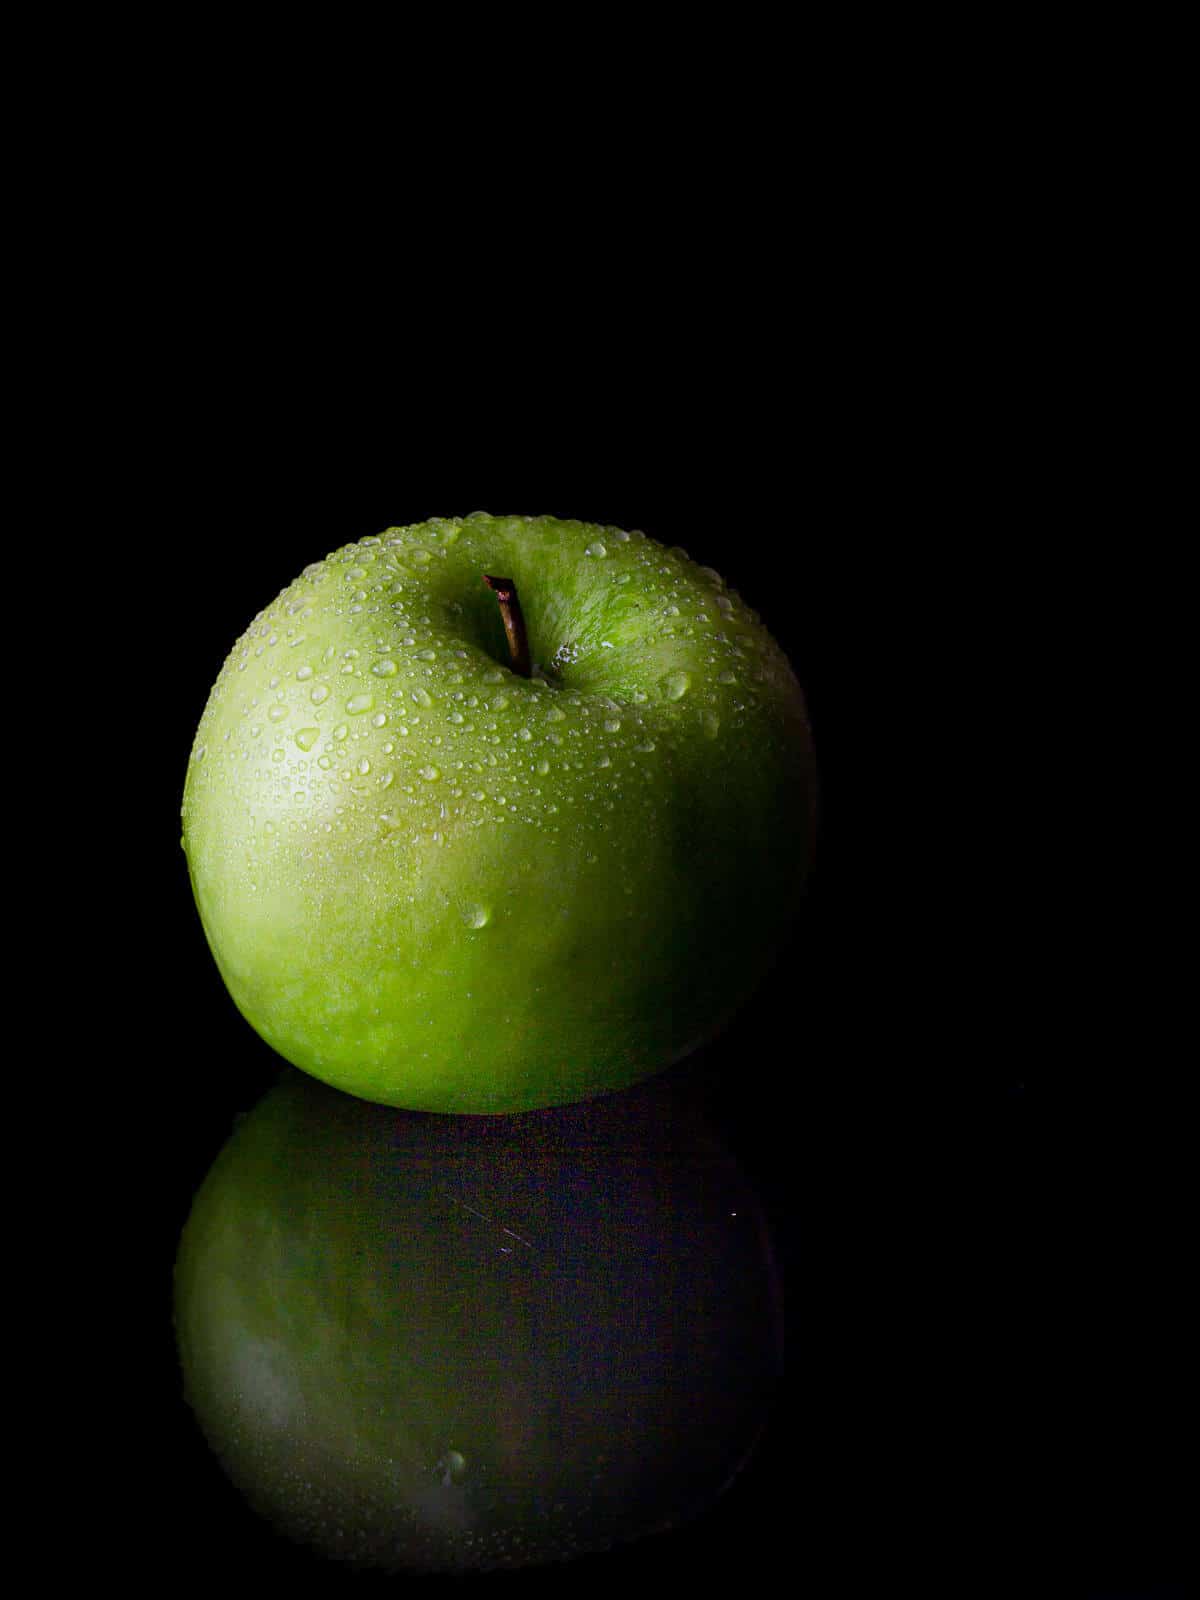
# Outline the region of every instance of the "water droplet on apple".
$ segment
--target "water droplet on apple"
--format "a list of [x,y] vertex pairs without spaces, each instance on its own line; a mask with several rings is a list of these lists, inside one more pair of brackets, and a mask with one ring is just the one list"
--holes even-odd
[[609,535],[614,542],[627,542],[630,538],[629,532],[622,529],[612,528]]
[[601,558],[607,556],[607,548],[603,542],[596,541],[586,547],[585,554],[592,557]]
[[206,754],[206,745],[201,745],[194,751],[194,760],[198,761],[202,761]]
[[543,758],[538,761],[536,768],[537,773],[544,776],[548,774],[550,770],[550,764],[547,759]]
[[473,929],[480,929],[487,925],[490,919],[490,910],[481,904],[469,904],[463,908],[462,919],[466,926]]
[[610,718],[604,722],[603,727],[606,732],[615,733],[619,731],[621,727],[621,721],[617,718]]
[[335,740],[342,741],[348,736],[348,725],[344,723],[335,727],[333,731],[333,737]]
[[313,704],[320,705],[328,698],[330,692],[327,686],[323,685],[317,685],[311,690],[310,697]]
[[498,711],[507,707],[509,703],[509,698],[504,692],[496,695],[491,699],[490,704],[491,709]]
[[313,675],[313,668],[307,664],[297,669],[296,675],[297,681],[305,681]]
[[359,761],[357,769],[358,773],[363,776],[369,774],[371,767],[369,759],[364,757]]
[[270,721],[275,722],[283,720],[288,714],[288,709],[286,705],[277,703],[271,706],[268,711],[268,717]]
[[517,738],[523,741],[530,741],[533,736],[528,727],[522,727],[517,734]]
[[432,697],[424,687],[419,686],[411,691],[411,698],[417,705],[426,708],[431,707],[433,703]]
[[328,770],[332,766],[331,756],[324,754],[318,758],[317,765],[324,770]]
[[716,604],[721,611],[727,615],[733,611],[733,602],[727,595],[721,595],[717,597]]
[[419,768],[419,774],[425,781],[434,781],[441,777],[440,770],[435,766],[427,765]]
[[680,615],[680,609],[677,605],[671,604],[666,607],[664,611],[665,615],[674,617]]
[[550,708],[547,713],[547,721],[557,722],[564,720],[566,714],[560,708],[555,706]]
[[716,713],[707,709],[703,714],[702,723],[705,735],[712,740],[718,737],[720,726],[720,718]]
[[373,695],[369,693],[360,693],[350,698],[346,704],[346,710],[348,714],[353,715],[361,714],[371,709],[374,703]]
[[294,741],[300,750],[306,752],[310,751],[319,737],[319,728],[310,726],[298,730],[294,736]]
[[396,662],[390,658],[384,658],[374,663],[371,668],[372,673],[377,676],[384,677],[396,675],[398,668]]
[[382,727],[386,725],[388,720],[386,712],[378,712],[372,719],[373,726],[378,727]]
[[731,685],[737,683],[736,675],[731,671],[727,670],[719,674],[717,681],[724,685]]
[[428,550],[418,546],[407,551],[407,559],[417,564],[422,565],[427,563],[432,559],[431,554]]
[[630,697],[635,703],[640,704],[645,703],[649,697],[644,690],[638,689],[634,689]]
[[436,650],[427,647],[416,652],[416,658],[427,661],[434,660],[436,656]]
[[688,673],[681,671],[676,671],[666,675],[661,681],[660,686],[665,698],[671,701],[676,701],[682,698],[687,692],[691,684],[691,678]]

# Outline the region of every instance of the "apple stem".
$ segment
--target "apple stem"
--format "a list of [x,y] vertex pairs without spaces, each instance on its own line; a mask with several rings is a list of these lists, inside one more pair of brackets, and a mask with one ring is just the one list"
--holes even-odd
[[528,679],[533,675],[527,633],[522,610],[514,581],[510,578],[484,574],[484,581],[495,594],[498,600],[509,646],[511,671]]

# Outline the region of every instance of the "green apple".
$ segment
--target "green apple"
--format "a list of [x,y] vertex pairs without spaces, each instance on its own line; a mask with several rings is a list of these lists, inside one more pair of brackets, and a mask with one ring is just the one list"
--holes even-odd
[[198,1191],[178,1247],[174,1311],[185,1398],[228,1477],[277,1531],[326,1555],[386,1569],[454,1570],[557,1561],[684,1523],[707,1509],[751,1459],[777,1395],[782,1359],[780,1285],[765,1219],[745,1177],[668,1074],[616,1096],[506,1118],[429,1116],[365,1103],[285,1068],[285,1078],[239,1123]]
[[[224,663],[201,719],[184,784],[183,841],[203,929],[227,987],[246,1020],[290,1063],[351,1094],[400,1107],[453,1112],[509,1112],[576,1100],[629,1085],[688,1053],[726,1022],[760,980],[797,905],[812,843],[815,768],[802,693],[783,651],[720,574],[641,534],[567,520],[476,515],[387,530],[316,561],[256,617]],[[511,578],[524,616],[531,675],[516,670],[503,607],[485,577]]]

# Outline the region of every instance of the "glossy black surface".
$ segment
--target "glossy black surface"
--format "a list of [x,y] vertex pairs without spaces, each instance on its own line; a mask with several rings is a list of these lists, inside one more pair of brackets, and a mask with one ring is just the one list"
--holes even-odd
[[176,1262],[176,1322],[186,1395],[202,1430],[234,1482],[278,1530],[334,1558],[394,1571],[473,1570],[563,1561],[685,1523],[708,1510],[748,1465],[779,1402],[784,1350],[783,1288],[767,1219],[752,1188],[697,1104],[693,1078],[672,1074],[622,1094],[558,1109],[489,1119],[405,1113],[351,1099],[292,1070],[237,1124],[200,1190]]
[[[129,613],[110,654],[132,682],[127,703],[100,706],[92,749],[108,752],[106,830],[90,842],[88,959],[100,974],[70,1066],[71,1116],[89,1150],[83,1205],[61,1249],[72,1371],[82,1367],[96,1417],[87,1432],[100,1553],[201,1579],[325,1587],[329,1572],[265,1532],[215,1467],[183,1401],[170,1321],[171,1263],[192,1198],[233,1123],[270,1085],[278,1065],[233,1010],[201,936],[178,843],[178,800],[192,734],[217,665],[252,613],[304,560],[389,523],[475,509],[544,511],[639,527],[721,570],[757,608],[791,656],[809,698],[824,799],[817,871],[793,942],[756,1003],[694,1065],[712,1077],[712,1112],[772,1219],[785,1286],[788,1332],[785,1385],[756,1459],[716,1506],[690,1527],[578,1565],[574,1578],[591,1592],[632,1581],[748,1583],[765,1571],[915,1586],[948,1574],[960,1593],[1135,1592],[1180,1574],[1187,1521],[1182,1470],[1188,1337],[1190,1115],[1185,1066],[1152,1028],[1153,1008],[1122,1024],[1126,984],[1067,985],[1077,951],[1046,908],[1051,876],[1015,843],[1019,819],[1045,814],[1019,702],[983,728],[970,648],[998,570],[1041,570],[1011,532],[1028,506],[1009,450],[989,454],[968,418],[944,436],[891,431],[913,394],[889,367],[876,385],[868,339],[853,370],[828,358],[809,391],[764,329],[738,326],[743,359],[706,364],[704,352],[612,373],[587,405],[514,371],[467,370],[421,395],[370,382],[363,407],[305,390],[300,356],[288,366],[306,403],[278,410],[282,370],[254,361],[219,383],[191,344],[204,402],[176,405],[115,457],[126,499],[107,487],[104,537],[134,551],[89,623]],[[503,1586],[562,1586],[559,1573],[497,1575]],[[1038,1020],[1052,1003],[1074,1019],[1049,1029]]]

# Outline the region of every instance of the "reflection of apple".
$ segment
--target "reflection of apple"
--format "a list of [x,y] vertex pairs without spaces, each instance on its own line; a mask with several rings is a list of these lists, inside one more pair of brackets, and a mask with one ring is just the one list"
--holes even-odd
[[604,1547],[689,1518],[714,1499],[748,1457],[767,1414],[781,1362],[780,1295],[763,1218],[737,1167],[684,1103],[671,1075],[610,1098],[504,1118],[435,1118],[366,1104],[291,1072],[236,1128],[196,1196],[176,1260],[176,1323],[187,1398],[229,1476],[280,1531],[327,1554],[380,1567],[444,1570],[538,1563]]
[[[690,1051],[728,1018],[764,974],[797,901],[812,841],[813,759],[801,690],[783,654],[758,619],[716,573],[642,535],[568,521],[478,515],[389,530],[316,562],[255,619],[222,668],[198,728],[184,793],[184,844],[204,931],[234,1001],[261,1035],[292,1064],[359,1097],[437,1111],[505,1112],[576,1100],[634,1082]],[[521,674],[486,574],[512,578],[527,625],[533,676]]]

